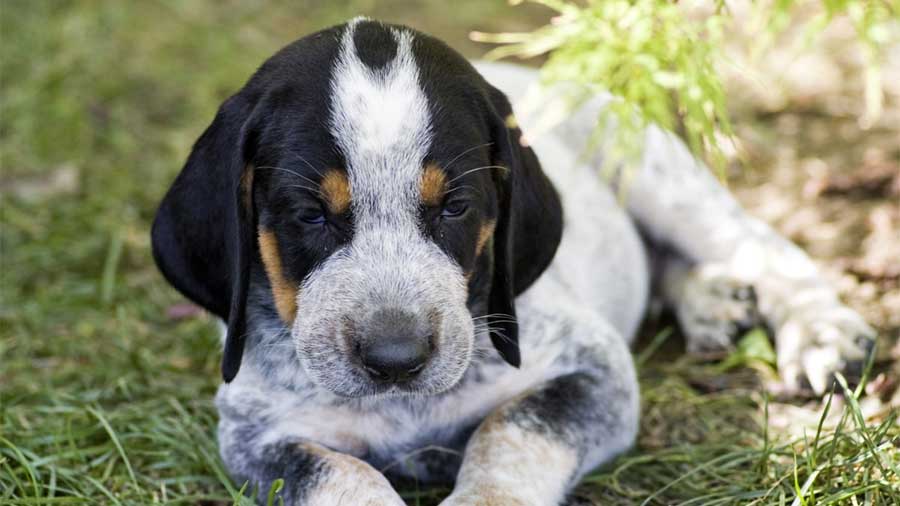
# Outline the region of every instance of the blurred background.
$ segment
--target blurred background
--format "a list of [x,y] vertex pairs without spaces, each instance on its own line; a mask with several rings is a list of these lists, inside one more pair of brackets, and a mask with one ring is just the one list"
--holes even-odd
[[[361,14],[427,31],[474,59],[492,47],[470,41],[469,32],[528,31],[548,23],[554,12],[535,4],[512,6],[502,0],[359,0],[339,1],[172,0],[124,1],[4,0],[0,3],[0,294],[0,502],[52,496],[119,502],[231,503],[239,486],[224,477],[215,447],[212,396],[218,383],[218,337],[212,321],[165,284],[151,260],[148,231],[155,207],[219,105],[273,52],[300,36]],[[886,47],[882,69],[884,105],[880,117],[864,121],[864,62],[851,25],[837,20],[810,44],[800,44],[804,31],[788,27],[761,57],[751,57],[754,34],[739,23],[726,36],[728,59],[720,66],[736,137],[725,172],[730,186],[747,208],[809,251],[848,302],[882,332],[880,376],[867,409],[882,418],[897,406],[896,341],[900,324],[900,46]],[[645,422],[637,454],[664,456],[657,461],[619,461],[629,470],[599,475],[587,494],[626,504],[690,470],[684,462],[662,458],[687,441],[696,447],[762,440],[761,401],[754,370],[739,367],[718,381],[722,371],[701,369],[687,357],[655,366],[652,357],[641,363]],[[793,400],[767,410],[766,426],[784,429],[821,412],[818,402]],[[676,502],[692,495],[685,483],[668,487],[658,500]],[[426,505],[432,496],[415,488],[405,494]],[[775,477],[759,478],[759,487],[778,487]],[[720,453],[690,455],[699,463]]]

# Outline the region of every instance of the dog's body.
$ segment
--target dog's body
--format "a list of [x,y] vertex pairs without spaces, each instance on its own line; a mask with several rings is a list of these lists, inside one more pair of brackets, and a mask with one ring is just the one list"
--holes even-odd
[[[440,219],[450,223],[432,232],[405,232],[402,192],[404,169],[420,204],[409,208],[410,223],[425,221],[416,209],[430,207],[429,158],[442,166],[441,199],[455,191],[447,185],[485,166],[455,174],[450,168],[470,144],[436,155],[440,86],[429,81],[444,72],[455,77],[472,71],[462,66],[441,70],[426,67],[423,58],[448,58],[418,33],[357,20],[324,33],[335,59],[330,76],[332,131],[352,190],[353,236],[307,270],[291,277],[285,237],[276,207],[262,189],[250,189],[260,236],[256,247],[235,241],[244,261],[257,250],[261,261],[237,269],[230,299],[217,314],[230,321],[224,369],[228,381],[218,392],[220,452],[235,478],[258,486],[263,499],[274,479],[285,478],[282,496],[291,504],[403,504],[382,473],[425,481],[457,481],[447,505],[555,505],[584,473],[628,448],[636,435],[639,411],[637,382],[628,348],[653,292],[666,300],[680,318],[691,349],[726,348],[744,327],[760,323],[759,314],[777,331],[778,362],[787,381],[795,385],[804,373],[818,390],[831,372],[861,358],[866,324],[842,305],[802,252],[746,213],[677,139],[654,128],[647,132],[643,162],[626,185],[618,174],[609,187],[598,171],[599,160],[582,157],[604,97],[587,104],[551,132],[532,139],[534,152],[560,195],[561,207],[551,205],[557,195],[541,181],[530,149],[511,156],[501,150],[488,161],[539,178],[512,190],[534,200],[538,215],[516,208],[515,198],[498,189],[499,212],[480,184],[501,184],[471,181],[489,203],[468,237],[452,221],[476,211],[443,208]],[[409,376],[386,378],[369,367],[366,338],[346,337],[323,349],[331,334],[378,333],[385,320],[409,333],[428,334],[432,355]],[[181,197],[174,194],[164,204],[154,232],[155,256],[171,281],[202,304],[205,292],[178,277],[186,269],[166,247],[187,242],[170,231]],[[476,69],[515,103],[538,81],[534,71],[503,64],[478,64]],[[331,212],[342,207],[327,184],[331,174],[304,153],[301,163],[314,171],[303,175],[288,167],[305,185],[317,182]],[[381,304],[431,316],[421,318],[362,316]],[[538,254],[513,258],[514,273],[503,273],[504,252],[528,246]],[[237,334],[246,341],[240,373],[229,365]],[[231,195],[247,200],[247,169],[238,169]],[[441,277],[439,290],[415,289],[431,272]],[[512,226],[519,241],[505,249],[502,233]],[[500,287],[517,294],[514,307],[496,294]],[[464,300],[470,314],[458,318],[453,308]],[[321,218],[303,218],[304,234]],[[375,98],[388,104],[377,110],[367,109]],[[504,203],[512,199],[513,217],[504,214]],[[532,115],[518,118],[527,133]],[[379,381],[358,379],[360,368]],[[273,181],[252,182],[248,185],[273,188]],[[504,144],[503,134],[481,144]],[[439,250],[421,241],[432,234]],[[560,209],[564,218],[561,241],[558,234]],[[444,236],[466,237],[457,246]],[[431,124],[416,135],[416,122]],[[386,140],[393,127],[403,134]],[[343,363],[345,354],[362,356]],[[515,314],[519,327],[507,326]],[[225,105],[217,120],[230,114]],[[371,47],[394,47],[379,53]],[[365,250],[366,261],[353,256]]]

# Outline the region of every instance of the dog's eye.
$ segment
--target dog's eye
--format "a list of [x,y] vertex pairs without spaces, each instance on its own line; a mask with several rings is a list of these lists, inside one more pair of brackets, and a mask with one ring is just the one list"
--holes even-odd
[[300,212],[298,216],[299,220],[307,224],[320,225],[325,223],[326,219],[324,211],[320,208],[318,209],[306,209]]
[[468,208],[467,204],[463,201],[457,201],[452,201],[445,204],[441,212],[441,218],[451,218],[458,217],[465,213]]

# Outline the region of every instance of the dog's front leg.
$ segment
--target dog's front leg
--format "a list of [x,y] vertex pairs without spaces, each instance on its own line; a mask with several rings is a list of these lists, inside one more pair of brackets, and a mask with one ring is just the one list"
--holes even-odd
[[[249,486],[257,489],[257,503],[267,504],[271,494],[274,498],[273,504],[280,504],[279,497],[285,505],[322,506],[352,505],[367,506],[401,506],[405,504],[383,475],[367,463],[353,456],[334,451],[312,442],[286,440],[269,444],[259,448],[254,446],[256,437],[243,442],[231,441],[229,445],[222,448],[223,457],[237,483],[246,482]],[[284,480],[280,492],[271,492],[273,483],[279,479]],[[234,434],[242,433],[239,428]]]
[[453,493],[443,502],[441,506],[554,506],[560,504],[566,493],[585,472],[629,446],[634,438],[636,417],[631,406],[637,393],[618,388],[608,389],[603,384],[606,379],[587,373],[574,373],[550,381],[534,391],[508,403],[488,417],[477,430],[468,444]]
[[[675,136],[654,127],[648,128],[643,166],[634,173],[632,183],[625,188],[629,211],[647,235],[671,250],[662,280],[664,293],[678,315],[692,349],[727,349],[754,311],[774,330],[779,372],[788,391],[798,391],[807,380],[816,393],[826,392],[834,372],[858,373],[874,341],[875,333],[860,315],[842,303],[837,292],[821,274],[809,256],[762,221],[745,212],[736,200]],[[752,300],[746,297],[752,288]]]
[[[623,341],[613,339],[610,353],[604,357],[599,349],[592,365],[550,380],[503,405],[486,418],[469,440],[454,490],[441,506],[555,506],[563,501],[567,492],[583,474],[631,446],[637,431],[638,413],[638,389],[631,360]],[[581,359],[592,356],[591,352],[581,351]]]

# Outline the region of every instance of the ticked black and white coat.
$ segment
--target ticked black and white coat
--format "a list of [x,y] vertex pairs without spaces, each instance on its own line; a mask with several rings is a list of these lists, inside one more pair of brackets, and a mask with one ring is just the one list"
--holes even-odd
[[691,350],[728,348],[738,331],[762,318],[775,330],[780,373],[790,387],[807,381],[821,392],[832,373],[862,358],[872,332],[857,314],[843,306],[803,252],[748,215],[676,138],[653,127],[646,132],[644,160],[625,186],[615,176],[609,186],[598,171],[602,154],[582,156],[606,97],[596,98],[526,147],[521,134],[540,113],[515,118],[512,106],[538,85],[535,71],[502,63],[471,64],[439,41],[407,28],[360,19],[299,39],[265,62],[243,89],[224,103],[161,204],[153,231],[154,258],[169,281],[184,294],[228,322],[223,359],[224,382],[218,393],[220,455],[237,482],[250,482],[263,501],[275,479],[285,479],[280,495],[288,505],[402,505],[387,476],[456,483],[444,505],[557,505],[586,472],[632,446],[638,428],[639,394],[629,346],[652,295],[662,297],[678,315]]

